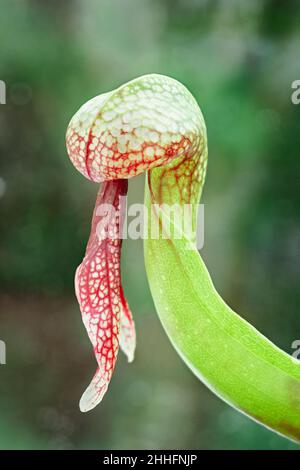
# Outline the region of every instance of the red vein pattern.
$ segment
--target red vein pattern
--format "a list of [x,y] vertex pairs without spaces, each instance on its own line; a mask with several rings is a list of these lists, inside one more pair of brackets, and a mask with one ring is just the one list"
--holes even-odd
[[82,396],[80,403],[80,411],[88,411],[96,406],[102,399],[108,387],[114,369],[119,347],[119,344],[127,355],[129,362],[133,360],[135,345],[135,330],[133,320],[121,286],[120,260],[121,252],[121,243],[120,232],[122,228],[122,222],[120,202],[120,197],[127,194],[127,180],[120,180],[105,183],[101,187],[97,198],[93,216],[90,238],[88,242],[85,256],[81,264],[77,269],[75,279],[75,288],[82,315],[83,321],[94,349],[94,353],[98,364],[97,370],[90,384]]

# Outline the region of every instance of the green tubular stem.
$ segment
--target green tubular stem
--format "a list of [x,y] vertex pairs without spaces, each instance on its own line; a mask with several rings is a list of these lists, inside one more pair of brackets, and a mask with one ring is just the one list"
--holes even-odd
[[[170,340],[181,357],[194,373],[217,395],[229,404],[258,422],[292,440],[300,443],[300,364],[287,354],[279,349],[252,326],[234,312],[222,299],[215,289],[205,265],[197,250],[187,238],[167,240],[162,237],[153,240],[149,233],[144,242],[145,263],[152,296],[161,321]],[[147,184],[145,198],[149,216],[147,227],[151,227],[151,219],[157,218],[157,213],[153,207],[155,197]],[[149,181],[155,183],[159,178],[159,169],[153,169],[149,174]]]

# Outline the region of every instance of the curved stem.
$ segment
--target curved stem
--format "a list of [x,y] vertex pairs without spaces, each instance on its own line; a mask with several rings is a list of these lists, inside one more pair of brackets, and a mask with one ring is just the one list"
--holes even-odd
[[[157,311],[170,340],[181,357],[194,373],[215,393],[238,410],[271,429],[296,441],[300,441],[300,364],[291,357],[279,349],[253,327],[233,311],[222,299],[216,291],[203,261],[192,242],[182,233],[181,239],[165,240],[162,235],[157,239],[152,239],[150,233],[144,243],[146,269],[151,291]],[[153,169],[149,174],[145,197],[149,215],[148,228],[158,216],[162,228],[168,216],[162,209],[159,216],[153,206],[162,203],[160,195],[166,188],[161,188],[164,180],[169,181],[162,169]],[[181,198],[179,189],[173,192],[169,203],[176,203]],[[184,160],[176,171],[183,172],[185,165]],[[197,215],[194,209],[194,220]],[[174,168],[168,170],[174,172]]]

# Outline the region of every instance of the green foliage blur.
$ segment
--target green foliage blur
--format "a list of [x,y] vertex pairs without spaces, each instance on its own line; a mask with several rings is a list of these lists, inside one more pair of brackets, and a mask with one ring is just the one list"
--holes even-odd
[[[144,269],[142,243],[134,240],[124,243],[122,266],[126,294],[135,317],[138,337],[136,361],[128,365],[121,352],[110,388],[101,405],[91,413],[80,414],[77,403],[96,368],[91,347],[83,326],[73,287],[74,273],[84,254],[97,187],[82,177],[69,162],[65,147],[65,131],[72,114],[88,99],[142,74],[154,72],[169,75],[183,82],[198,100],[207,123],[209,143],[208,174],[202,201],[205,205],[205,246],[202,252],[216,286],[228,303],[290,355],[292,342],[300,337],[299,304],[300,247],[299,192],[300,107],[291,103],[291,83],[300,78],[300,1],[252,0],[0,0],[0,79],[7,83],[7,105],[0,105],[0,337],[7,344],[7,365],[0,365],[0,449],[19,449],[298,449],[296,445],[272,433],[230,408],[211,393],[189,371],[170,344],[158,320],[149,291]],[[130,182],[130,202],[143,202],[144,176]]]

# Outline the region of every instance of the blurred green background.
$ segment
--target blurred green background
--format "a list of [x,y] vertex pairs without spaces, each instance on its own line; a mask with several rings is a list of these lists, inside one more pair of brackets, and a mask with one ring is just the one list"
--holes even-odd
[[[7,104],[0,106],[0,337],[7,344],[7,365],[0,366],[0,449],[188,449],[297,449],[296,445],[270,432],[228,407],[204,387],[186,367],[171,346],[158,320],[149,291],[145,274],[141,241],[126,241],[123,252],[123,272],[125,288],[136,322],[138,338],[136,361],[129,366],[120,352],[110,389],[101,405],[92,413],[80,414],[78,400],[95,370],[93,354],[83,326],[73,287],[74,273],[84,254],[97,187],[82,177],[70,164],[65,150],[65,131],[70,118],[82,103],[139,75],[155,72],[169,75],[183,82],[198,100],[206,120],[209,140],[209,165],[203,200],[205,207],[205,246],[202,252],[218,290],[231,306],[288,353],[292,353],[291,343],[300,337],[299,306],[300,243],[299,190],[300,107],[291,103],[291,83],[300,77],[300,1],[240,0],[0,0],[0,79],[7,83]],[[144,177],[130,182],[129,201],[142,202]]]

